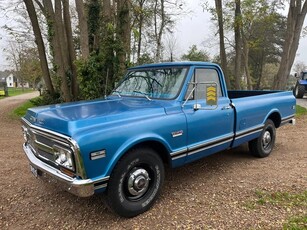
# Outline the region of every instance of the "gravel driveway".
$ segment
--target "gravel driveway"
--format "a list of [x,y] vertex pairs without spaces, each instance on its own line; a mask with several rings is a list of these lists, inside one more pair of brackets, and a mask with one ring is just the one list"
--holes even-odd
[[307,108],[307,97],[305,96],[304,98],[300,99],[296,99],[297,106],[298,105],[299,105],[303,107]]
[[[21,96],[0,100],[0,143],[1,149],[0,164],[1,162],[0,173],[2,177],[0,189],[0,229],[146,229],[281,229],[284,223],[294,216],[307,216],[306,198],[303,204],[273,203],[276,194],[301,194],[307,191],[307,144],[306,140],[307,128],[307,117],[298,117],[296,126],[285,126],[279,129],[276,143],[276,147],[271,156],[265,159],[259,159],[249,156],[247,146],[243,146],[230,151],[224,151],[183,167],[172,170],[167,170],[165,184],[161,196],[151,210],[132,219],[121,218],[110,212],[104,204],[104,196],[98,195],[88,198],[79,198],[40,181],[34,178],[29,169],[28,161],[22,150],[23,139],[19,120],[12,120],[8,115],[12,109],[35,94],[26,94]],[[265,194],[274,194],[268,201]]]

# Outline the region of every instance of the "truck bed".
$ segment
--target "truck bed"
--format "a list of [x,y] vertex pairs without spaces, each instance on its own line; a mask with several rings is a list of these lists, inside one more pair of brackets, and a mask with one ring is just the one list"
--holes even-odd
[[[234,104],[236,113],[235,128],[235,132],[237,136],[244,134],[249,132],[252,133],[257,130],[262,130],[262,126],[269,117],[276,122],[275,124],[276,128],[285,123],[288,123],[293,117],[293,93],[290,91],[246,91],[232,90],[228,91],[228,95],[232,103]],[[259,136],[259,133],[255,132],[255,136],[248,136],[248,139],[243,138],[234,140],[233,147],[237,146],[241,144]]]
[[262,95],[276,93],[282,92],[283,91],[273,90],[228,90],[228,97],[231,99],[247,97]]

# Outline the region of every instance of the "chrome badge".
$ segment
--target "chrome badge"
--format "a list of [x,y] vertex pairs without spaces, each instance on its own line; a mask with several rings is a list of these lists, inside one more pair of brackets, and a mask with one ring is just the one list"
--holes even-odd
[[183,130],[179,130],[179,131],[172,132],[172,137],[178,137],[183,135]]

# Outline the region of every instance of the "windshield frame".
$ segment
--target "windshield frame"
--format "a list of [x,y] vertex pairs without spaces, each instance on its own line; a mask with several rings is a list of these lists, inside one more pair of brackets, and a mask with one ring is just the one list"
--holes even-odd
[[177,94],[173,97],[169,98],[157,97],[152,97],[149,95],[146,96],[146,97],[143,95],[130,95],[120,94],[121,97],[141,98],[145,98],[146,99],[150,98],[152,100],[173,100],[177,98],[179,98],[178,97],[182,91],[182,89],[186,81],[187,76],[190,70],[190,68],[191,66],[184,65],[180,66],[173,65],[175,66],[162,66],[138,68],[133,68],[133,67],[127,71],[123,79],[120,80],[120,81],[113,90],[110,95],[111,96],[117,96],[119,92],[118,89],[119,86],[128,78],[129,78],[129,75],[131,72],[142,71],[168,69],[186,69],[185,75],[184,75],[180,86],[178,89]]

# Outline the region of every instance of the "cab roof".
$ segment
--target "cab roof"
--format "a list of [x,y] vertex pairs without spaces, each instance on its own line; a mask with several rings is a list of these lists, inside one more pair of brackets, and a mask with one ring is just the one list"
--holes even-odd
[[214,63],[208,62],[200,62],[192,61],[190,62],[166,62],[160,63],[146,64],[133,67],[129,68],[128,70],[138,69],[147,68],[151,68],[168,67],[172,67],[189,66],[214,66],[218,67],[218,65]]

